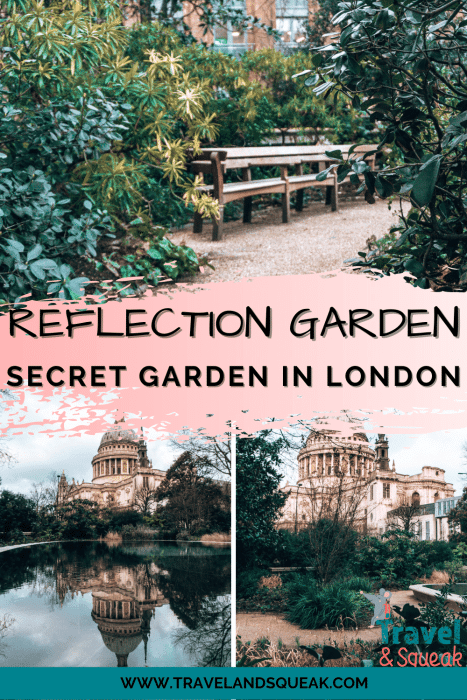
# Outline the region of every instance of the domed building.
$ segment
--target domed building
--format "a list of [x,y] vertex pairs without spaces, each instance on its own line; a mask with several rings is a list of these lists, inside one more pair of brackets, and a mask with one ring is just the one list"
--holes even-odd
[[296,484],[286,484],[282,489],[288,496],[278,524],[279,528],[298,531],[317,519],[326,517],[339,506],[343,510],[353,507],[355,511],[352,523],[360,529],[379,535],[386,531],[391,513],[402,505],[412,504],[420,506],[417,517],[419,535],[425,539],[448,539],[447,514],[456,500],[453,485],[445,481],[445,470],[438,467],[424,466],[419,474],[409,475],[396,472],[395,463],[390,464],[388,438],[380,433],[373,449],[364,432],[344,437],[336,430],[311,431],[304,447],[298,452],[298,479]]
[[57,501],[60,504],[79,499],[93,500],[100,505],[114,509],[128,509],[134,507],[136,494],[145,490],[154,491],[165,477],[165,472],[154,468],[147,455],[147,446],[142,433],[138,436],[134,430],[127,428],[123,418],[102,436],[97,453],[92,460],[92,482],[75,483],[74,477],[70,484],[63,473],[59,481]]

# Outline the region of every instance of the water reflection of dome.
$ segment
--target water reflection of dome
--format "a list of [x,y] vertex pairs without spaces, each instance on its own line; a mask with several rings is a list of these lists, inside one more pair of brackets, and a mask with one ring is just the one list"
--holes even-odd
[[142,620],[138,603],[133,600],[115,600],[103,599],[93,594],[93,604],[92,619],[96,622],[104,643],[109,650],[117,655],[117,666],[128,666],[128,655],[137,648],[143,639],[142,628]]
[[117,656],[117,667],[128,667],[128,657],[131,652],[134,652],[144,638],[139,630],[136,634],[127,634],[126,636],[122,636],[118,633],[111,634],[109,633],[104,633],[100,630],[103,641],[106,647]]

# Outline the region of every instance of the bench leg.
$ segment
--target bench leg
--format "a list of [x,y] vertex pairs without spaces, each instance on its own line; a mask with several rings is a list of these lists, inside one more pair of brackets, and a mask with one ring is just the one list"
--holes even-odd
[[202,233],[203,223],[203,219],[200,213],[196,212],[195,211],[194,216],[193,233]]
[[304,193],[304,191],[305,190],[301,189],[296,191],[296,200],[295,207],[296,211],[302,211],[303,209]]
[[286,178],[286,186],[284,194],[282,196],[282,222],[287,224],[290,220],[290,193],[288,184],[288,180]]
[[219,241],[223,239],[223,227],[224,221],[223,223],[224,206],[220,204],[219,209],[219,219],[213,218],[213,226],[212,241]]
[[332,197],[333,187],[331,186],[327,186],[326,188],[325,199],[325,203],[326,205],[330,205],[332,202]]
[[[295,207],[296,211],[302,211],[303,209],[304,191],[305,190],[301,189],[296,191],[296,196]],[[297,176],[301,176],[304,174],[303,169],[303,165],[304,164],[300,163],[295,166],[295,173]]]
[[331,210],[334,211],[338,211],[338,187],[337,178],[335,178],[334,185],[334,186],[329,188],[331,191]]
[[252,197],[245,197],[244,199],[243,214],[243,223],[251,223],[252,219]]

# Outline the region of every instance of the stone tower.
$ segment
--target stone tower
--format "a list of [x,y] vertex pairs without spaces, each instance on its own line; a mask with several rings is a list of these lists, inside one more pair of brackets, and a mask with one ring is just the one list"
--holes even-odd
[[390,462],[388,454],[389,450],[388,440],[384,434],[378,434],[378,439],[375,446],[376,455],[374,469],[386,470],[390,470]]

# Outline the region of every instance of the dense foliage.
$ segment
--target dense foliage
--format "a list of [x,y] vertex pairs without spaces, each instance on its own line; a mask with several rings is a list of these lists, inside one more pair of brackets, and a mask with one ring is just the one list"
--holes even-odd
[[118,4],[109,2],[86,5],[64,1],[46,5],[24,0],[21,10],[12,5],[1,19],[0,45],[2,52],[0,135],[1,176],[0,213],[3,232],[0,248],[0,275],[3,299],[13,301],[27,293],[37,298],[49,294],[76,298],[89,275],[110,278],[141,276],[154,285],[163,276],[174,278],[197,269],[197,258],[191,249],[174,246],[159,223],[171,217],[171,201],[177,201],[168,184],[177,185],[186,202],[209,215],[217,208],[205,195],[198,195],[184,168],[188,148],[197,148],[201,139],[213,138],[216,132],[205,106],[210,98],[210,87],[192,76],[183,55],[148,50],[135,61],[125,54],[129,31],[122,26]]
[[280,491],[281,474],[279,468],[281,461],[280,453],[283,446],[283,437],[273,437],[270,431],[264,430],[251,437],[241,437],[237,442],[236,458],[237,474],[237,562],[240,567],[264,563],[264,553],[277,545],[279,536],[275,526],[287,496]]
[[2,490],[0,494],[0,534],[0,540],[2,537],[9,538],[17,532],[22,531],[31,531],[33,527],[36,517],[35,509],[32,500],[20,494],[17,494],[7,490]]
[[313,67],[311,56],[301,50],[288,56],[272,48],[255,51],[248,51],[238,58],[210,50],[199,44],[183,47],[178,36],[172,32],[161,33],[154,25],[142,25],[131,31],[127,53],[134,60],[142,60],[146,51],[151,48],[162,53],[181,53],[190,66],[190,73],[200,81],[206,81],[214,88],[210,95],[208,111],[215,114],[215,122],[218,128],[217,143],[226,146],[259,145],[274,135],[274,129],[305,129],[312,132],[315,139],[324,133],[333,143],[368,140],[368,131],[375,127],[364,112],[351,108],[343,98],[323,100],[292,79],[292,75]]
[[366,191],[367,201],[372,202],[376,193],[383,198],[400,196],[411,203],[409,214],[401,212],[400,221],[369,255],[362,253],[359,263],[385,272],[405,272],[415,276],[415,286],[437,289],[465,288],[467,281],[467,259],[465,243],[467,236],[467,91],[465,81],[467,66],[467,6],[464,0],[451,2],[424,0],[415,4],[410,0],[347,0],[339,3],[339,11],[332,21],[343,29],[332,44],[320,48],[312,55],[316,75],[306,80],[317,95],[341,95],[356,109],[365,108],[372,121],[382,124],[383,134],[379,148],[391,149],[391,163],[375,176],[363,160],[345,161],[340,153],[334,153],[339,160],[338,171],[340,180],[350,173],[352,181]]

